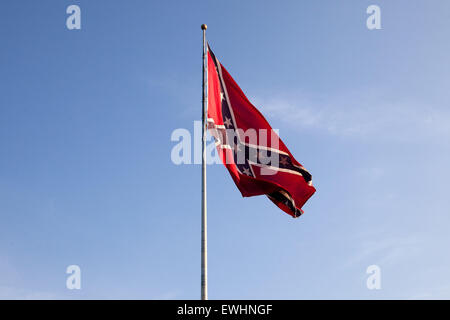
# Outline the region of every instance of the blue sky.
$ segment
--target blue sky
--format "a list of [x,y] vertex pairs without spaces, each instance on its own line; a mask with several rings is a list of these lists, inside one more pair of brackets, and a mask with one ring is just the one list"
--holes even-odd
[[[200,295],[200,165],[173,165],[170,156],[174,144],[169,137],[177,127],[191,130],[201,114],[201,23],[208,23],[207,35],[214,52],[279,134],[296,158],[312,173],[317,192],[304,207],[306,213],[295,221],[264,197],[242,198],[222,164],[208,166],[209,295],[211,299],[337,299],[450,298],[449,209],[448,182],[450,178],[450,65],[448,60],[450,27],[450,2],[442,0],[427,1],[188,1],[17,1],[5,1],[0,12],[0,298],[115,299],[197,299]],[[82,290],[66,290],[66,267],[73,264],[81,266]],[[73,3],[81,6],[82,30],[66,29],[66,8]],[[381,268],[381,290],[366,289],[366,267],[376,264]],[[380,5],[382,30],[368,30],[366,8],[372,4]]]

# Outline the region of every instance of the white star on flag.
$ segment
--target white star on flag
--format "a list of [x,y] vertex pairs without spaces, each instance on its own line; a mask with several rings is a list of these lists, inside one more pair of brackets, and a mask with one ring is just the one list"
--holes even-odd
[[287,157],[281,157],[280,164],[281,162],[281,164],[286,166],[288,163]]
[[231,124],[231,119],[227,117],[225,117],[224,125],[228,128],[229,127],[231,127],[232,123]]

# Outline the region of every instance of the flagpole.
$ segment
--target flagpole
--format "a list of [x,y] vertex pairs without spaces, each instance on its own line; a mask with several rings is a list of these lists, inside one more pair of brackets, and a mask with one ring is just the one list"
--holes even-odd
[[207,27],[206,24],[202,24],[201,28],[203,33],[203,59],[202,94],[202,189],[201,224],[201,300],[208,300],[207,275],[207,213],[206,190],[206,135],[207,115],[208,93],[207,55],[206,40],[206,31]]

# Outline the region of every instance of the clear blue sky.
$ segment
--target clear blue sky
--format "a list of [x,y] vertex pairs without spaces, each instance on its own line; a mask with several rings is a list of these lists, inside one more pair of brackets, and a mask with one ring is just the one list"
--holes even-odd
[[[264,197],[242,198],[222,164],[208,166],[209,254],[209,293],[211,299],[230,298],[304,299],[315,298],[450,298],[449,252],[450,201],[448,183],[450,176],[450,66],[449,62],[450,4],[447,0],[423,1],[176,1],[23,1],[3,1],[0,20],[0,298],[78,298],[197,299],[200,293],[200,165],[174,165],[170,160],[172,130],[179,128],[193,129],[193,121],[201,118],[201,23],[208,23],[208,38],[217,56],[283,139],[296,158],[312,173],[317,192],[304,207],[306,213],[295,221]],[[66,266],[78,264],[82,271],[82,290],[66,290]],[[73,3],[82,7],[82,30],[66,29],[66,8]],[[366,267],[375,264],[381,268],[381,290],[366,289]],[[366,8],[372,4],[380,5],[382,30],[368,30]]]

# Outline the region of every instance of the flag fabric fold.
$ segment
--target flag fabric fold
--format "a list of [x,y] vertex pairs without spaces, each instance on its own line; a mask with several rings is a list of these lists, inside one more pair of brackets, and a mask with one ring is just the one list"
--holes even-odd
[[251,103],[231,76],[215,56],[208,45],[207,65],[208,69],[208,102],[207,125],[210,132],[215,138],[218,154],[241,193],[245,197],[260,195],[265,195],[281,209],[295,218],[303,214],[302,207],[315,191],[310,173],[296,160],[282,141],[263,116]]

